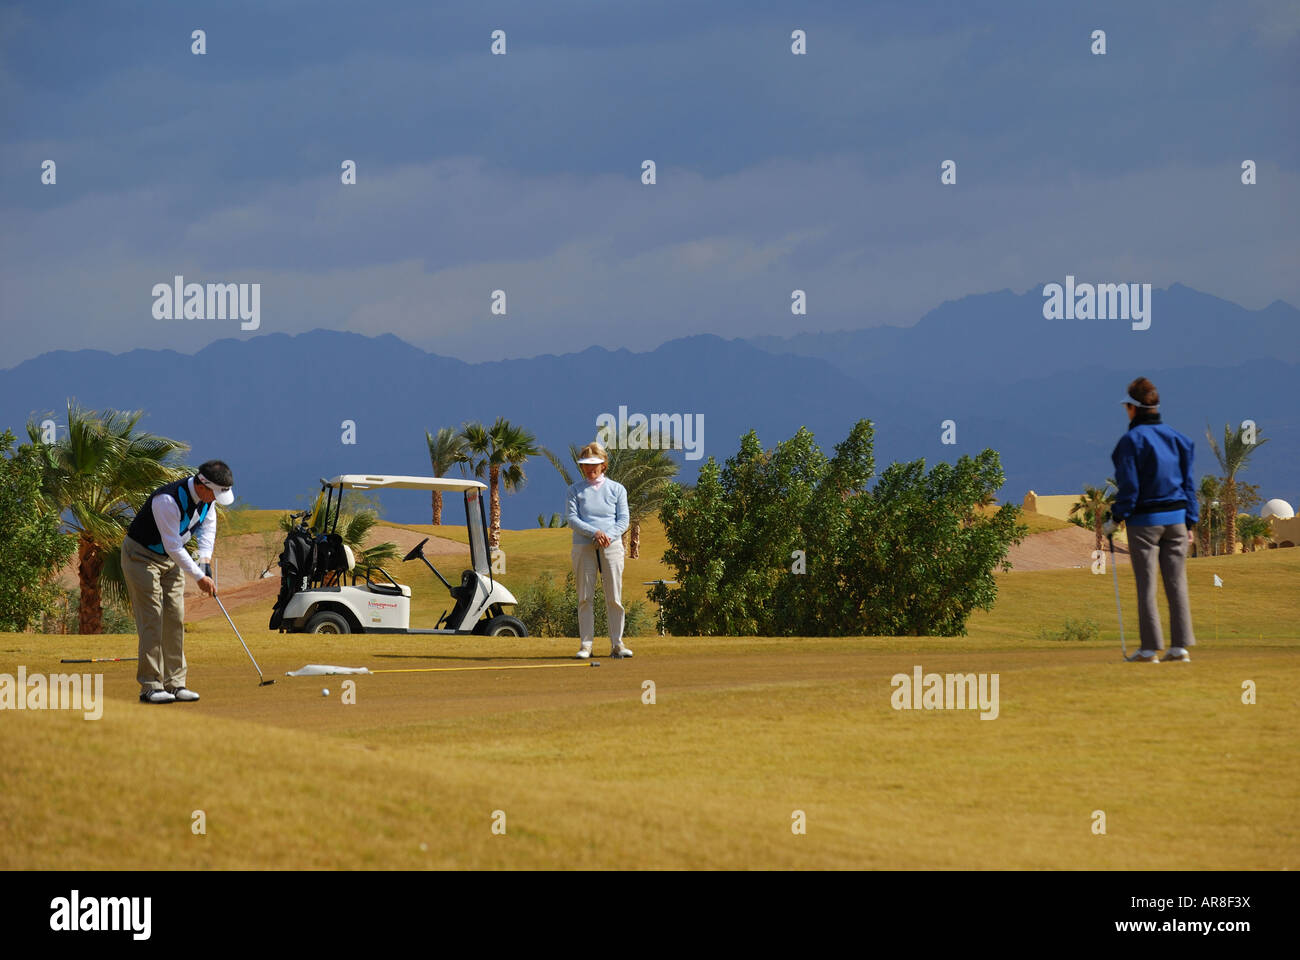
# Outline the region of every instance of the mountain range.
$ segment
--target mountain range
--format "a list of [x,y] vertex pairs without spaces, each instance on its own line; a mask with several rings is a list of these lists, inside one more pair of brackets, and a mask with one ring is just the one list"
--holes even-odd
[[[1244,475],[1266,498],[1300,499],[1300,310],[1280,301],[1255,311],[1177,284],[1152,292],[1150,330],[1134,331],[1127,320],[1044,320],[1040,288],[975,295],[943,304],[912,325],[740,341],[702,335],[673,340],[643,354],[593,347],[578,353],[472,364],[430,353],[390,335],[372,337],[323,329],[300,334],[264,333],[215,341],[191,356],[165,350],[50,352],[0,371],[0,423],[21,435],[26,420],[52,412],[60,423],[68,397],[90,408],[144,409],[141,428],[185,440],[194,464],[215,456],[231,463],[241,501],[260,507],[296,507],[328,476],[352,472],[428,474],[424,431],[502,416],[533,431],[541,443],[560,453],[591,438],[600,414],[703,414],[703,454],[724,461],[751,427],[769,445],[809,426],[828,455],[859,417],[875,420],[877,469],[899,459],[949,460],[990,446],[999,451],[1007,478],[999,499],[1018,503],[1026,491],[1070,494],[1111,475],[1109,452],[1127,424],[1120,402],[1129,379],[1144,374],[1158,384],[1165,420],[1197,442],[1197,476],[1217,470],[1204,435],[1208,423],[1220,438],[1225,424],[1252,418],[1265,439]],[[526,528],[563,507],[563,482],[541,458],[528,462],[526,487],[504,498],[503,525]],[[428,522],[427,499],[393,493],[384,496],[385,516],[399,522]],[[677,454],[684,481],[692,481],[701,462]],[[940,442],[947,420],[955,421],[957,444]],[[355,443],[344,444],[345,420],[355,424]]]

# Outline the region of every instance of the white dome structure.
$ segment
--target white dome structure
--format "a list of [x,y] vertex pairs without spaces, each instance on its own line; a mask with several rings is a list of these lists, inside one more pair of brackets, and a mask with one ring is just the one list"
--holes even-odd
[[1273,517],[1280,519],[1290,519],[1295,516],[1295,512],[1291,505],[1278,497],[1267,502],[1261,510],[1261,517],[1266,519]]

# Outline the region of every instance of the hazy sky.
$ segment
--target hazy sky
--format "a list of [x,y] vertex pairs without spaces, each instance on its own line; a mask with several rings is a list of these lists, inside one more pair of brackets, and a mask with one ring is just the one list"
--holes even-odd
[[[478,361],[604,346],[646,349],[691,332],[738,336],[909,323],[947,298],[1065,278],[1189,285],[1254,308],[1280,298],[1300,304],[1297,202],[1300,6],[1295,0],[1223,2],[666,2],[164,2],[24,3],[0,8],[0,221],[0,368],[52,349],[166,346],[186,352],[240,332],[236,321],[154,320],[152,285],[173,280],[261,283],[261,333],[327,328],[396,335],[437,352]],[[809,315],[790,315],[791,289],[808,291]],[[490,314],[492,290],[506,290],[508,315]],[[957,162],[957,185],[939,184],[942,161]],[[807,31],[807,55],[790,53],[793,29]],[[1092,30],[1106,30],[1107,55],[1090,53]],[[357,185],[340,184],[342,161],[357,162]],[[1257,163],[1257,186],[1239,182],[1244,159]],[[507,55],[490,54],[494,29],[506,31]],[[192,30],[206,30],[206,55],[191,54]],[[657,162],[657,185],[639,182],[645,159]],[[56,161],[57,184],[41,184],[42,161]]]

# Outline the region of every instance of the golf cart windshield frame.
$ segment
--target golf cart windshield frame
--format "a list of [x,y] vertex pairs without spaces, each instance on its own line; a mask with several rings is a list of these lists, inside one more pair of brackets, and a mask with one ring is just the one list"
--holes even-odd
[[[490,560],[486,554],[487,548],[487,525],[486,514],[480,489],[465,491],[465,501],[468,537],[471,559],[471,567],[477,573],[486,575],[493,581]],[[478,509],[473,509],[476,501]]]

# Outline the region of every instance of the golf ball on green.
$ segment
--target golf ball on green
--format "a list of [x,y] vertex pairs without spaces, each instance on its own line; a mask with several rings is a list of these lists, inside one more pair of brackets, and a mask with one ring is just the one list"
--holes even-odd
[[327,697],[331,694],[328,688],[323,688],[321,692],[323,697]]

